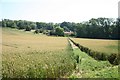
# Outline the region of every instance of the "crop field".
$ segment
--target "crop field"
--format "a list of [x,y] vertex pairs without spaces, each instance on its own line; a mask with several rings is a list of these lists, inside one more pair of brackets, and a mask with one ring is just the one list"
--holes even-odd
[[[26,32],[22,30],[13,29],[7,28],[3,28],[2,31],[2,76],[5,78],[118,78],[118,65],[114,66],[107,61],[98,61],[87,55],[86,53],[79,50],[78,47],[76,47],[72,49],[68,40],[66,37],[56,37],[48,36],[41,34],[35,34],[32,32]],[[116,47],[118,41],[112,40],[83,39],[72,38],[70,38],[76,42],[80,43],[82,45],[90,48],[94,50],[103,51],[109,54],[109,52],[113,52],[118,53],[117,50],[118,48]],[[79,56],[79,64],[77,61],[77,56]],[[114,46],[114,48],[113,48],[109,46]]]
[[95,51],[103,52],[107,54],[115,53],[118,54],[118,40],[110,40],[96,39],[90,39],[76,38],[70,38],[77,43],[78,43],[83,46],[86,47],[87,47]]
[[3,34],[2,37],[3,42],[2,43],[2,65],[3,69],[2,71],[3,77],[12,78],[47,78],[55,78],[67,75],[74,69],[74,60],[72,57],[73,53],[68,43],[67,38],[61,37],[49,37],[44,35],[38,34],[34,34],[30,32],[19,31],[14,29],[9,29],[3,28],[2,33]]

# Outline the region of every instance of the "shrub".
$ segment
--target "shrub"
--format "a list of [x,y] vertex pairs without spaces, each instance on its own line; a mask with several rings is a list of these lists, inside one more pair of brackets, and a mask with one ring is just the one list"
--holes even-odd
[[112,64],[116,65],[120,64],[120,59],[119,61],[120,57],[120,54],[117,54],[113,53],[110,55],[109,56],[105,53],[98,52],[90,49],[79,44],[74,42],[74,41],[70,39],[80,50],[86,53],[92,57],[97,60],[107,60]]
[[37,30],[34,31],[35,34],[38,34],[39,32],[38,28]]
[[27,26],[25,30],[26,31],[31,31],[31,27]]
[[41,29],[40,28],[39,33],[43,33],[43,31],[45,30]]
[[117,54],[117,56],[114,61],[113,64],[116,65],[120,64],[120,54]]
[[101,59],[99,60],[107,60],[107,55],[105,53],[101,53]]
[[89,49],[86,47],[84,47],[84,52],[86,52],[87,53]]
[[98,60],[102,60],[102,56],[100,52],[95,52],[96,54],[95,58]]
[[112,54],[108,57],[108,61],[112,64],[114,63],[114,61],[117,56],[117,54]]
[[52,35],[56,35],[55,31],[53,30],[51,30],[49,34]]

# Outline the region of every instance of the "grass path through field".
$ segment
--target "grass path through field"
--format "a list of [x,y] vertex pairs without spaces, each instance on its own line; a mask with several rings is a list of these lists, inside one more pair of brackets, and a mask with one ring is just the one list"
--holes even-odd
[[[70,77],[74,76],[75,74],[76,76],[77,77],[82,78],[82,74],[81,76],[82,72],[81,70],[80,72],[79,65],[77,64],[76,68],[72,73]],[[74,52],[75,49],[79,49],[76,45],[72,44],[74,43],[69,40],[69,42]]]
[[79,61],[80,59],[79,64],[78,62],[75,70],[74,70],[70,77],[71,78],[118,78],[118,66],[114,66],[112,65],[107,61],[98,61],[94,59],[88,55],[84,52],[80,51],[78,47],[76,46],[69,40],[70,43],[72,48],[73,48],[74,56],[76,56],[74,57],[79,56]]
[[79,48],[77,46],[73,44],[74,43],[69,40],[70,44],[72,48],[72,49]]

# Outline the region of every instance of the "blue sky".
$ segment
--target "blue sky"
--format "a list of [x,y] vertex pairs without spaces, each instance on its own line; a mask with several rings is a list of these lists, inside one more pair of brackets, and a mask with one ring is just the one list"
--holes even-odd
[[43,22],[61,22],[65,21],[74,22],[78,22],[87,21],[92,18],[104,17],[113,18],[117,18],[118,16],[118,1],[120,0],[1,0],[0,2],[0,6],[1,10],[0,15],[3,15],[0,18],[2,19],[7,18],[5,19],[20,20],[38,21]]

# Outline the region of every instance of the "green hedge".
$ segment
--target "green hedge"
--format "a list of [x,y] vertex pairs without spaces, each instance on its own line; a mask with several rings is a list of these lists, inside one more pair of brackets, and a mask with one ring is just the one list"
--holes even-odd
[[97,60],[102,60],[103,61],[108,60],[111,64],[116,65],[120,64],[120,54],[114,53],[113,53],[109,55],[106,54],[106,53],[95,51],[89,48],[83,46],[75,42],[69,38],[70,40],[71,41],[82,51],[86,53],[92,57]]

